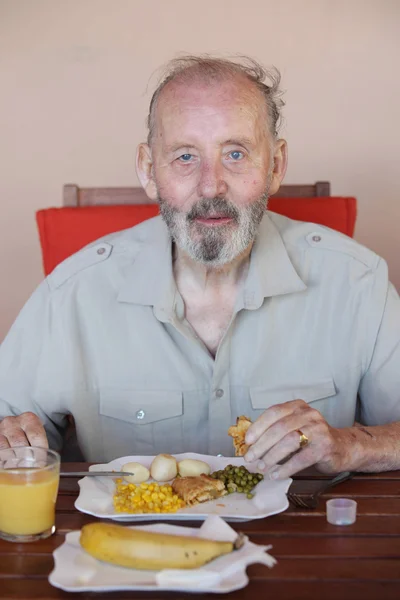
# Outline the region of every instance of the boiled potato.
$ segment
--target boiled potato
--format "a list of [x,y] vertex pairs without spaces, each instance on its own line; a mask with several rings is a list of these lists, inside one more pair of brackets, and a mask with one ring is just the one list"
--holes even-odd
[[177,463],[176,458],[169,454],[159,454],[154,458],[150,467],[150,473],[152,478],[156,481],[162,482],[169,481],[175,478],[177,474]]
[[193,459],[184,459],[178,463],[178,470],[179,474],[183,477],[194,477],[199,476],[203,474],[209,475],[211,471],[210,466],[206,463],[202,461]]
[[123,465],[121,471],[126,472],[133,473],[133,475],[124,476],[124,479],[130,483],[137,484],[143,483],[149,479],[150,475],[150,471],[144,466],[139,463],[135,462],[131,462]]

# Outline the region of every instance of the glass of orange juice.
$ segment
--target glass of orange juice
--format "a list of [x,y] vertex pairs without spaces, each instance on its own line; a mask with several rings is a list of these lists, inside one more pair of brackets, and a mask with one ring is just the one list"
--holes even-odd
[[32,447],[18,447],[0,450],[0,538],[10,541],[19,542],[29,542],[48,537],[55,532],[55,507],[59,485],[60,457],[58,453],[49,449]]

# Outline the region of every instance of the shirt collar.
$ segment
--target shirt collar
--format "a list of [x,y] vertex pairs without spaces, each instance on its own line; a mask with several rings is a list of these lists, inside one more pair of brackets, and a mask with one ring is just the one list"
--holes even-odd
[[153,223],[147,230],[147,234],[141,242],[137,253],[133,261],[126,270],[125,278],[118,295],[118,301],[146,306],[153,306],[159,319],[166,322],[169,320],[169,316],[175,312],[175,306],[179,301],[176,284],[174,279],[172,265],[172,247],[171,238],[167,227],[160,216],[152,219]]
[[[177,309],[181,309],[181,299],[174,279],[172,265],[172,246],[170,234],[161,217],[152,220],[154,224],[142,241],[134,260],[127,269],[124,282],[118,296],[118,301],[148,306],[153,306],[158,318],[166,323]],[[237,308],[256,309],[262,305],[264,298],[304,291],[306,286],[297,273],[291,261],[279,231],[266,212],[264,216],[252,249],[249,270],[242,294],[238,301]]]

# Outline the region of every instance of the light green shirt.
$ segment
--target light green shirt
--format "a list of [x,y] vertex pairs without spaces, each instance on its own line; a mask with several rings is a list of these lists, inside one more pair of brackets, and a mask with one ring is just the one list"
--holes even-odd
[[75,417],[79,442],[86,460],[107,461],[123,455],[189,452],[231,455],[234,449],[226,431],[242,413],[254,420],[272,405],[300,398],[319,410],[333,427],[352,426],[356,417],[367,424],[381,424],[400,420],[400,298],[389,283],[386,262],[348,237],[318,225],[299,222],[268,212],[263,219],[253,248],[247,280],[237,299],[233,318],[214,359],[185,321],[184,306],[173,277],[170,234],[159,216],[136,227],[104,238],[67,259],[41,284],[24,307],[0,349],[0,417],[32,410],[43,419],[52,447],[60,448],[67,413]]

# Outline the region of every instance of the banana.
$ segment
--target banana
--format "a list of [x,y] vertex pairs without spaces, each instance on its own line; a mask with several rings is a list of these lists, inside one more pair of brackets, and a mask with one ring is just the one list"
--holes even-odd
[[157,533],[128,528],[121,525],[102,523],[93,523],[83,526],[81,531],[80,544],[89,554],[97,559],[120,566],[138,569],[155,570],[172,568],[185,569],[197,568],[222,555],[227,554],[240,547],[243,543],[242,536],[238,537],[237,542],[220,542],[199,538]]

